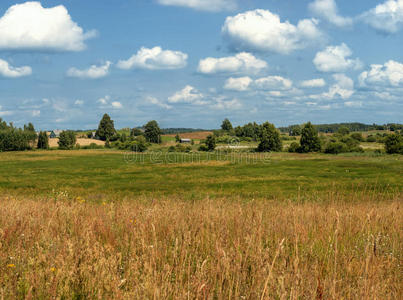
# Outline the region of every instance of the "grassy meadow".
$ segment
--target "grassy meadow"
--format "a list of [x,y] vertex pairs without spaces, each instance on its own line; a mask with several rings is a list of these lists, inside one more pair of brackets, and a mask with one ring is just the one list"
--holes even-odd
[[0,153],[0,299],[290,299],[401,299],[403,295],[403,213],[403,156],[369,153],[338,155],[277,153],[262,157],[241,153],[218,156],[204,153],[196,158],[184,153],[134,154],[109,150],[77,150],[73,151],[41,151]]

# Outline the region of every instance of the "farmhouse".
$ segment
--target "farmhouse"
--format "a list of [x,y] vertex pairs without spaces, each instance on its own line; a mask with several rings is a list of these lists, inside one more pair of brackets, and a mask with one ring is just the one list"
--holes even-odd
[[49,137],[52,138],[59,138],[60,134],[62,131],[63,130],[52,130],[50,133]]

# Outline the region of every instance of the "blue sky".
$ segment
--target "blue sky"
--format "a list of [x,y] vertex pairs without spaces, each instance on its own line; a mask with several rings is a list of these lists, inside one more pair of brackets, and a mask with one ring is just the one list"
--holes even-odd
[[38,129],[94,129],[104,113],[109,113],[118,128],[140,126],[149,120],[155,119],[164,127],[218,128],[223,118],[229,117],[237,126],[252,121],[269,121],[279,126],[306,122],[323,123],[358,121],[368,123],[403,122],[403,0],[362,1],[324,0],[144,0],[84,1],[80,0],[31,2],[2,0],[0,4],[0,117],[17,125],[33,122]]

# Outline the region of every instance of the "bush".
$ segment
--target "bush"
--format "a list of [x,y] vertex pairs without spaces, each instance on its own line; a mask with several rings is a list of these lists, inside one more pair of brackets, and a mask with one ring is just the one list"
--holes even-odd
[[21,151],[28,150],[32,149],[35,143],[36,139],[36,133],[31,131],[13,128],[14,127],[9,128],[4,130],[0,130],[0,151]]
[[207,136],[205,143],[206,143],[206,148],[207,146],[208,151],[214,151],[216,146],[216,138],[212,135],[208,135],[210,136]]
[[357,140],[357,141],[362,142],[364,141],[364,139],[361,133],[352,133],[350,136],[351,138]]
[[41,131],[38,136],[38,140],[37,147],[39,149],[49,149],[49,140],[48,136],[46,132]]
[[330,154],[336,154],[349,152],[346,144],[345,144],[341,142],[330,142],[326,147],[324,152]]
[[203,144],[199,146],[198,151],[202,151],[206,152],[210,150],[209,149],[205,144],[204,146]]
[[293,153],[298,152],[298,150],[300,146],[297,142],[292,142],[289,147],[288,150],[288,152]]
[[403,138],[401,135],[395,134],[391,134],[385,138],[385,149],[386,153],[391,154],[403,154]]
[[372,143],[376,142],[376,138],[372,135],[370,135],[366,138],[366,142],[371,143]]

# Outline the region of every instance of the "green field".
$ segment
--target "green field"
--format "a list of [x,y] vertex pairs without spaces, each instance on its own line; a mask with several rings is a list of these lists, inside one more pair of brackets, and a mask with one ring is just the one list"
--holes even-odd
[[51,196],[55,193],[66,192],[73,196],[87,196],[95,200],[109,198],[120,199],[147,196],[163,197],[173,195],[187,199],[201,199],[205,197],[249,198],[280,199],[300,199],[317,200],[332,193],[355,196],[359,193],[373,194],[377,196],[396,194],[403,190],[403,156],[395,156],[363,154],[338,156],[315,154],[306,155],[281,153],[267,155],[264,162],[261,158],[252,160],[253,154],[235,154],[226,157],[203,154],[193,158],[187,154],[172,153],[167,157],[162,154],[130,154],[119,152],[100,150],[82,150],[80,151],[63,151],[0,153],[0,189],[9,194]]

